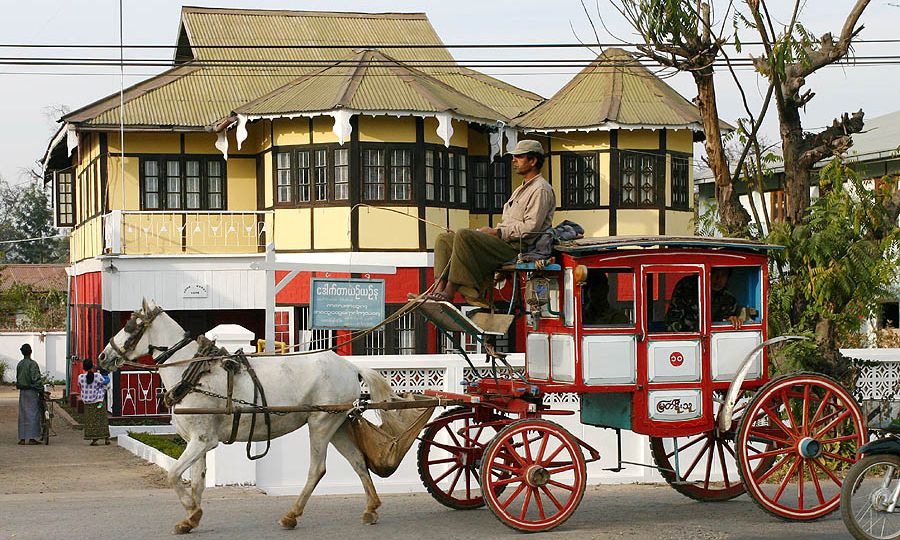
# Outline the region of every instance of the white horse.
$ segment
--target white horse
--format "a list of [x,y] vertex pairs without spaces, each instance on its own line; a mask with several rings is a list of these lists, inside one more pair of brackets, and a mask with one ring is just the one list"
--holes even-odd
[[[292,358],[255,357],[248,359],[264,390],[269,405],[320,405],[352,403],[360,397],[360,378],[368,385],[374,402],[396,398],[386,380],[373,370],[355,366],[335,353],[325,351]],[[305,412],[271,416],[271,438],[281,436],[308,424],[310,440],[310,463],[306,485],[291,508],[279,521],[284,528],[294,528],[312,492],[325,473],[326,450],[330,442],[346,458],[362,482],[368,501],[361,520],[372,525],[378,520],[377,509],[381,504],[368,470],[364,456],[349,433],[348,413]],[[134,312],[126,326],[112,338],[99,357],[100,366],[111,371],[143,355],[171,354],[158,371],[167,390],[176,387],[189,363],[173,363],[193,358],[199,349],[198,341],[188,341],[183,329],[159,308],[145,300],[141,311]],[[233,416],[222,414],[173,415],[176,431],[188,444],[168,476],[188,516],[176,524],[175,533],[187,533],[197,527],[202,516],[201,499],[205,485],[206,453],[232,436]],[[214,362],[210,372],[200,378],[201,389],[219,395],[227,395],[227,374],[220,362]],[[197,392],[189,392],[177,407],[224,409],[226,400]],[[234,378],[233,399],[254,402],[254,389],[251,377],[242,369]],[[247,441],[250,436],[251,413],[240,417],[236,441]],[[267,431],[261,416],[257,415],[256,425],[252,436],[254,441],[266,440]],[[191,466],[191,490],[182,484],[181,475]],[[382,411],[382,423],[394,422],[393,411]]]

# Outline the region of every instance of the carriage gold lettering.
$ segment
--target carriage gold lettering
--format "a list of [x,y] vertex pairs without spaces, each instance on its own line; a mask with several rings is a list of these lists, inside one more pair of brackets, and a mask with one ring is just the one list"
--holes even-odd
[[657,402],[656,409],[658,413],[663,413],[668,412],[676,414],[692,413],[695,412],[694,404],[690,402],[684,402],[680,399],[673,399],[669,400],[661,400]]

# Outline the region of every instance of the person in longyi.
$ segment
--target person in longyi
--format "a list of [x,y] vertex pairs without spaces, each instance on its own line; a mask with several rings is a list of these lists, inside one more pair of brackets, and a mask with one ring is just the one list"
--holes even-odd
[[494,227],[482,227],[476,230],[468,229],[440,234],[436,240],[434,250],[434,270],[437,282],[430,299],[451,302],[458,291],[471,305],[486,306],[485,300],[495,271],[501,264],[513,260],[520,252],[526,252],[539,237],[539,233],[546,231],[551,227],[556,204],[555,195],[551,186],[540,173],[545,157],[542,145],[536,140],[521,140],[511,153],[513,171],[523,176],[523,184],[515,190],[503,208],[501,221]]
[[41,411],[40,394],[43,390],[42,378],[39,366],[31,357],[33,348],[28,344],[23,344],[20,349],[23,359],[17,364],[16,387],[19,391],[18,428],[19,445],[40,445],[39,439],[41,435]]

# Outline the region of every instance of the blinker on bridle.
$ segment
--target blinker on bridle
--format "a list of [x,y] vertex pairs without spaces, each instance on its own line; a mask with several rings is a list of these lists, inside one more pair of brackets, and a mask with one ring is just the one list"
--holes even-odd
[[[164,310],[158,306],[146,314],[140,311],[134,311],[131,317],[124,327],[129,336],[126,340],[122,349],[117,345],[114,338],[109,339],[109,345],[118,356],[127,360],[151,325],[154,319]],[[157,351],[163,353],[153,359],[158,364],[162,363],[193,340],[186,331],[183,339],[171,347],[148,345],[148,351],[151,356]]]

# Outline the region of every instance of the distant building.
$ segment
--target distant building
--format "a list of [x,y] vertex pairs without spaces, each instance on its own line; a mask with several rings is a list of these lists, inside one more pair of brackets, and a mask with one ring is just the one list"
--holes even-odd
[[[154,299],[195,336],[221,323],[238,323],[264,337],[264,272],[249,269],[271,242],[279,262],[344,264],[348,271],[330,276],[384,278],[388,314],[433,282],[431,247],[442,226],[456,229],[496,223],[509,194],[521,180],[512,176],[506,150],[523,136],[539,139],[550,154],[543,171],[557,193],[557,216],[581,222],[588,234],[691,234],[693,180],[691,174],[692,143],[701,132],[698,109],[622,51],[610,48],[550,100],[457,64],[446,48],[413,48],[442,42],[422,13],[383,14],[183,8],[172,69],[124,90],[124,145],[119,136],[119,95],[112,95],[66,115],[43,160],[55,191],[57,225],[71,227],[73,355],[93,358],[145,297]],[[311,335],[314,347],[336,343],[345,333],[309,329],[309,273],[302,273],[276,295],[276,339],[292,345]],[[447,344],[412,314],[358,342],[338,348],[341,354],[409,354],[441,351]],[[156,410],[154,391],[135,391],[124,384],[114,392],[115,412]],[[359,276],[352,268],[363,264],[397,266],[397,274]],[[513,332],[505,346],[513,349],[525,334]],[[138,394],[151,396],[143,406],[127,405]],[[333,46],[349,43],[373,47],[363,50]],[[211,48],[226,42],[243,48]],[[272,49],[271,44],[299,45]]]

